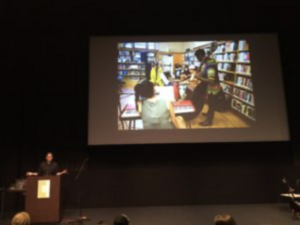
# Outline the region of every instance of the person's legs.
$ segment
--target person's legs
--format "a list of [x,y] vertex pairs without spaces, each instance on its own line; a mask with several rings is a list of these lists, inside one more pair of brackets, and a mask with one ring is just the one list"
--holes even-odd
[[217,96],[215,95],[208,95],[208,105],[209,109],[206,115],[207,117],[205,121],[200,123],[201,126],[211,126],[213,123],[214,115],[216,110]]

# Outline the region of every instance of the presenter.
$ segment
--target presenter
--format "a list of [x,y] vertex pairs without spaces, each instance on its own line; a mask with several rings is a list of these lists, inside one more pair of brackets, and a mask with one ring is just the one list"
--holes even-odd
[[57,163],[53,161],[54,158],[52,153],[50,151],[46,156],[46,161],[42,162],[39,167],[38,172],[27,172],[26,175],[29,176],[60,176],[68,173],[67,170],[62,170],[64,171],[59,172],[58,165]]

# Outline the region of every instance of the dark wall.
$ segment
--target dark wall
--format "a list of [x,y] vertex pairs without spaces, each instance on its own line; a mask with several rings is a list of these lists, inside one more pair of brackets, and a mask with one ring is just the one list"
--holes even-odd
[[[10,4],[6,5],[7,12],[3,18],[4,36],[1,52],[5,57],[2,68],[1,83],[2,102],[1,141],[1,165],[0,184],[6,187],[17,178],[24,176],[25,171],[35,170],[47,151],[53,151],[61,166],[69,168],[70,174],[65,179],[66,206],[75,207],[79,186],[84,196],[84,207],[90,207],[163,205],[274,202],[278,201],[278,193],[285,190],[281,182],[282,176],[286,176],[292,180],[300,176],[299,171],[299,110],[299,42],[300,38],[299,21],[299,7],[271,7],[239,8],[225,5],[207,10],[181,11],[174,11],[137,14],[137,9],[117,9],[113,11],[98,10],[98,6],[61,5],[49,5],[21,6]],[[88,35],[200,34],[205,33],[252,33],[276,32],[279,36],[291,134],[291,142],[166,145],[140,145],[87,147],[88,69]],[[90,162],[79,183],[74,178],[84,157],[90,157]],[[17,205],[22,206],[22,197],[8,194],[7,199],[7,208],[12,209]]]

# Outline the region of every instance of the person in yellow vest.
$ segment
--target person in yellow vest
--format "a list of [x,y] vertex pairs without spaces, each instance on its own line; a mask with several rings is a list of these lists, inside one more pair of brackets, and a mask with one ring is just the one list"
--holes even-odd
[[152,66],[152,67],[150,75],[150,82],[154,84],[156,86],[164,86],[162,78],[163,71],[159,64],[160,63],[154,63]]

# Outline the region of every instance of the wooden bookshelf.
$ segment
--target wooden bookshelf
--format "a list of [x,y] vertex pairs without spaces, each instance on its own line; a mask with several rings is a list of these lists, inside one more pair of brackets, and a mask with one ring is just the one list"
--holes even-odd
[[236,112],[240,113],[240,114],[249,119],[253,121],[256,121],[256,119],[244,113],[235,107],[233,105],[232,108],[236,110]]
[[223,52],[219,52],[213,53],[216,55],[221,54],[225,54],[236,53],[239,51],[227,51]]
[[232,95],[233,97],[240,101],[241,101],[246,104],[250,106],[254,107],[254,104],[251,103],[243,99],[242,99],[239,97],[235,95]]
[[236,75],[244,76],[249,77],[253,76],[252,75],[247,73],[236,72]]
[[233,71],[221,70],[217,70],[220,72],[232,74],[235,74],[235,72]]
[[[229,89],[230,93],[226,91],[223,92],[231,98],[231,106],[235,112],[241,114],[243,117],[255,122],[255,118],[248,115],[237,108],[235,108],[233,102],[236,101],[244,105],[247,109],[249,108],[255,112],[255,103],[253,104],[233,94],[234,89],[240,89],[240,90],[253,95],[253,91],[251,88],[237,84],[238,80],[243,79],[250,79],[249,83],[252,82],[252,73],[242,72],[238,72],[238,66],[242,67],[240,71],[248,71],[247,69],[251,70],[251,59],[251,57],[249,61],[240,61],[240,53],[248,54],[246,53],[249,52],[249,48],[248,43],[243,43],[246,49],[240,49],[240,41],[236,41],[236,44],[233,51],[224,51],[220,52],[220,51],[214,53],[215,58],[222,59],[220,58],[226,59],[225,54],[237,54],[234,56],[235,60],[234,61],[228,60],[217,60],[217,63],[226,63],[231,64],[230,68],[234,71],[223,70],[221,69],[217,70],[221,73],[229,74],[226,76],[232,76],[229,78],[234,80],[232,81],[222,80],[220,82],[233,87]],[[228,42],[218,42],[218,50],[225,50],[228,45],[231,49],[231,44],[226,45]],[[225,55],[222,57],[218,55]],[[250,68],[243,68],[249,66]],[[238,78],[239,77],[245,77],[243,78]],[[248,55],[244,57],[249,57]],[[228,88],[225,89],[228,90]]]
[[248,91],[253,92],[253,90],[247,87],[240,85],[239,85],[235,83],[234,82],[234,86],[241,89]]
[[234,86],[234,82],[226,81],[219,81],[221,82],[228,85]]

